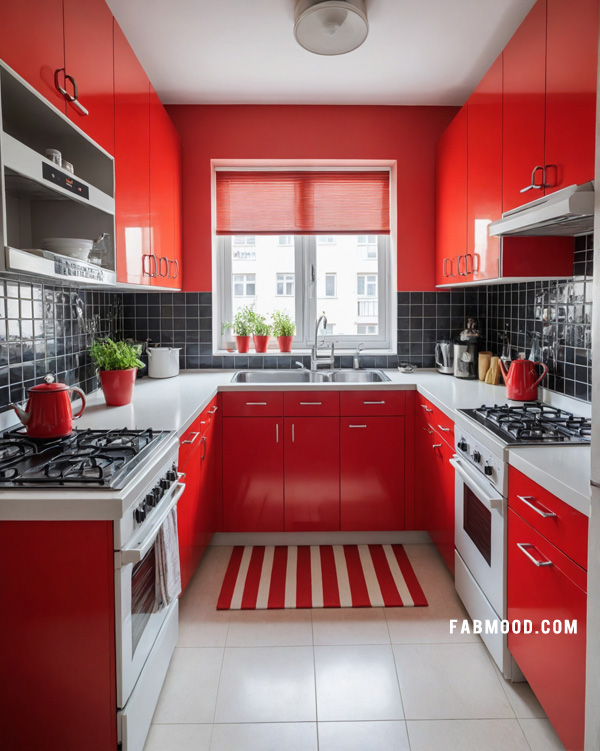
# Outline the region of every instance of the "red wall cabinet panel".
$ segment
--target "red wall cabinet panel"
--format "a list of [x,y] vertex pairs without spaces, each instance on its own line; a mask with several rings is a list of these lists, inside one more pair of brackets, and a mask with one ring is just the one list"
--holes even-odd
[[19,0],[19,2],[6,2],[2,4],[0,28],[0,58],[11,67],[40,93],[60,110],[65,113],[66,104],[65,100],[55,87],[54,78],[55,71],[64,67],[63,20],[63,0]]
[[321,531],[340,530],[340,462],[339,419],[335,417],[288,417],[284,419],[285,453],[285,531]]
[[597,0],[548,0],[547,7],[546,102],[546,122],[545,163],[556,165],[556,171],[549,171],[549,183],[553,186],[546,189],[546,193],[575,184],[580,184],[594,178],[595,135],[599,5]]
[[467,243],[468,253],[472,254],[473,280],[495,279],[499,275],[499,238],[488,236],[488,224],[499,218],[502,212],[502,55],[492,65],[468,101],[468,153],[467,202],[468,208],[467,231]]
[[194,524],[201,495],[200,445],[198,445],[189,457],[185,466],[179,468],[185,475],[181,480],[187,486],[178,503],[177,510],[179,550],[182,587],[182,593],[186,588],[195,570],[193,558]]
[[272,417],[245,418],[241,417],[225,417],[222,422],[223,436],[223,506],[224,532],[284,531],[283,449],[283,419]]
[[465,255],[467,251],[467,108],[463,107],[452,121],[438,142],[436,156],[436,241],[435,280],[437,285],[454,283],[468,280],[468,272]]
[[[545,89],[546,7],[546,0],[539,0],[535,5],[506,46],[503,53],[503,197],[502,210],[506,211],[538,198],[544,194],[543,190],[530,190],[522,194],[521,190],[531,185],[533,167],[544,166]],[[535,178],[538,185],[543,180],[539,170]]]
[[404,417],[359,416],[355,417],[341,417],[340,422],[340,499],[341,529],[345,531],[364,530],[399,530],[404,528]]
[[[532,620],[532,634],[508,634],[508,646],[531,686],[566,748],[570,751],[582,751],[584,738],[586,632],[586,572],[575,564],[521,518],[513,509],[508,510],[508,577],[507,592],[509,621]],[[543,620],[551,625],[556,621],[577,621],[577,634],[543,633]]]
[[117,275],[119,283],[150,284],[150,277],[143,273],[144,265],[148,268],[150,248],[150,180],[149,101],[150,85],[147,77],[119,26],[115,20],[114,25],[115,134],[115,183]]

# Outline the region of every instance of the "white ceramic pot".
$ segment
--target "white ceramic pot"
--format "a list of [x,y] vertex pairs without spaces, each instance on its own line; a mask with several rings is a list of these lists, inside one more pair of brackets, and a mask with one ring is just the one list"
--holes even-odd
[[179,354],[180,348],[160,347],[147,347],[148,361],[148,375],[152,378],[169,378],[179,375]]

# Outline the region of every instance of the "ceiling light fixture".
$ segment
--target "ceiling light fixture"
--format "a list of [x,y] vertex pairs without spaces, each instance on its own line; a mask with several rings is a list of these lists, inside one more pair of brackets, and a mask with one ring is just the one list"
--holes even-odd
[[365,41],[369,28],[366,11],[365,0],[296,0],[294,34],[298,43],[310,52],[322,55],[335,55],[344,54],[356,49]]

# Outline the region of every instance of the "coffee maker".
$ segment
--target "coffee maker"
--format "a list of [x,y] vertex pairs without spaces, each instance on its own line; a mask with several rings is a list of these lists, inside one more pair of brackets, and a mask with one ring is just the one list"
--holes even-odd
[[479,333],[475,319],[469,317],[466,328],[459,334],[458,341],[454,345],[454,376],[458,378],[467,379],[475,379],[477,376],[477,357]]
[[435,348],[435,362],[438,372],[443,374],[454,375],[454,345],[452,340],[442,340],[437,342]]

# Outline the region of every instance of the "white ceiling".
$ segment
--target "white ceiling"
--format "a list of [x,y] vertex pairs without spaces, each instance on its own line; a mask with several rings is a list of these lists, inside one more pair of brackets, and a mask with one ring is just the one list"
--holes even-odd
[[296,43],[293,34],[295,0],[108,0],[108,3],[164,103],[209,104],[313,104],[462,105],[533,5],[535,0],[366,0],[370,29],[366,43],[350,54],[326,58],[306,51]]

